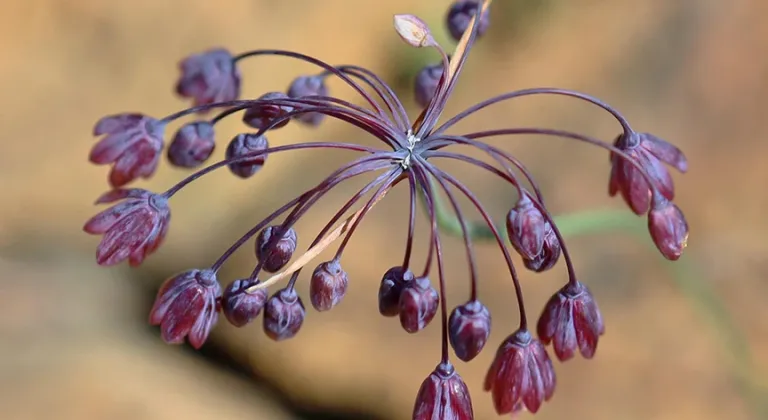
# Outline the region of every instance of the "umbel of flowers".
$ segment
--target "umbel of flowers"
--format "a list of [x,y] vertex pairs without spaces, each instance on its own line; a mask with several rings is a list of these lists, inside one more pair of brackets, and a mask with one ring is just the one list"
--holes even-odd
[[[169,229],[172,196],[198,178],[224,167],[241,179],[253,178],[273,154],[302,149],[357,151],[360,156],[335,169],[332,173],[270,214],[242,236],[212,264],[182,272],[164,282],[148,317],[167,343],[187,342],[200,349],[221,313],[228,322],[240,328],[262,315],[264,333],[276,341],[294,337],[303,325],[307,309],[295,286],[303,268],[323,250],[340,241],[333,259],[316,264],[309,281],[309,302],[316,311],[328,311],[342,303],[351,280],[341,265],[345,248],[362,220],[391,189],[405,184],[410,192],[408,227],[402,262],[384,270],[378,293],[378,310],[384,317],[396,317],[407,333],[418,333],[430,324],[439,311],[442,357],[417,391],[413,419],[473,419],[469,390],[451,362],[450,348],[461,361],[470,362],[485,348],[491,330],[491,312],[481,301],[474,249],[467,218],[458,204],[459,195],[467,198],[489,228],[506,262],[519,309],[519,324],[501,344],[484,382],[499,415],[525,410],[535,413],[554,394],[556,379],[547,345],[559,361],[567,361],[578,353],[592,359],[605,324],[589,288],[577,276],[568,249],[531,173],[519,159],[486,141],[525,134],[565,138],[602,149],[610,158],[609,195],[619,194],[635,214],[647,216],[650,237],[664,257],[676,261],[687,244],[688,226],[680,209],[673,203],[674,189],[668,166],[685,173],[688,164],[681,150],[652,134],[635,131],[624,116],[613,107],[585,93],[556,88],[532,88],[503,93],[473,105],[449,118],[440,118],[474,42],[489,29],[491,1],[454,1],[446,15],[447,28],[458,44],[450,56],[433,38],[427,25],[414,15],[395,15],[394,29],[409,46],[431,50],[439,59],[417,74],[413,93],[422,110],[412,121],[401,100],[380,76],[359,65],[331,65],[315,57],[284,50],[256,50],[235,55],[219,47],[182,59],[176,93],[191,100],[194,106],[159,119],[137,113],[114,114],[97,121],[93,135],[102,136],[90,152],[91,163],[112,166],[108,179],[112,188],[96,201],[114,205],[91,218],[84,226],[85,232],[103,236],[95,254],[98,264],[108,266],[127,261],[134,267],[159,248]],[[472,133],[449,133],[460,120],[497,103],[534,95],[561,95],[598,106],[615,118],[622,129],[612,143],[578,133],[539,127],[495,127]],[[460,225],[466,251],[470,289],[466,302],[448,311],[437,195],[444,192]],[[242,60],[265,56],[286,57],[316,65],[318,73],[297,76],[284,92],[268,92],[255,99],[240,99]],[[507,244],[482,202],[459,178],[436,165],[440,160],[456,160],[481,169],[513,187],[515,203],[506,216]],[[332,119],[355,126],[380,142],[378,147],[330,141],[271,146],[267,136],[291,122],[313,127]],[[345,180],[368,174],[373,179],[349,199],[310,242],[305,251],[299,251],[299,236],[292,226],[322,197]],[[529,323],[519,276],[509,248],[521,257],[525,270],[535,273],[552,269],[562,256],[568,273],[565,283],[547,302],[534,329]],[[163,192],[127,187],[134,179],[151,177],[165,152],[170,165],[198,170]],[[220,287],[218,272],[234,251],[250,242],[256,261],[253,271]],[[200,168],[216,151],[216,123],[237,114],[251,130],[233,137],[226,146],[223,160]],[[431,229],[423,269],[414,266],[412,256],[418,197],[422,196]],[[325,80],[338,77],[364,101],[364,107],[329,94]],[[166,149],[167,125],[186,116],[197,116],[177,129]],[[453,150],[458,144],[486,155],[485,161]],[[288,283],[270,295],[267,288],[286,278]]]

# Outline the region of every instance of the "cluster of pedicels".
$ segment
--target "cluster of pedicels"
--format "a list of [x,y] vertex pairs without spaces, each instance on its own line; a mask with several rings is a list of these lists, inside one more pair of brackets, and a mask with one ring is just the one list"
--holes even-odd
[[[687,162],[680,150],[655,136],[634,131],[622,114],[607,104],[584,93],[554,88],[534,88],[505,93],[478,103],[437,125],[474,41],[489,29],[489,2],[462,0],[453,2],[446,16],[448,31],[459,44],[450,56],[434,39],[425,23],[413,15],[395,15],[395,30],[407,44],[436,51],[441,60],[420,70],[415,81],[415,100],[423,109],[413,123],[392,88],[373,72],[357,65],[332,65],[311,56],[284,50],[258,50],[235,55],[224,49],[212,49],[183,59],[176,93],[192,100],[194,106],[160,119],[132,112],[104,117],[95,125],[94,135],[104,137],[91,149],[90,162],[111,166],[109,181],[113,189],[99,198],[96,203],[117,203],[87,221],[84,231],[103,236],[95,254],[99,265],[114,265],[126,260],[135,267],[158,248],[167,234],[170,220],[169,199],[193,181],[223,166],[239,178],[253,178],[270,155],[298,149],[353,150],[362,156],[345,164],[259,222],[209,267],[187,270],[167,280],[160,289],[149,317],[167,343],[183,343],[185,336],[194,349],[203,346],[221,311],[228,322],[241,328],[263,312],[263,329],[270,338],[283,341],[296,335],[305,319],[305,306],[295,287],[301,268],[336,239],[342,238],[334,258],[316,265],[309,282],[310,303],[318,311],[328,311],[341,303],[350,282],[341,264],[344,249],[364,216],[389,190],[405,180],[410,192],[408,231],[402,263],[385,271],[378,292],[379,312],[385,317],[398,317],[404,330],[413,334],[427,327],[440,309],[442,325],[442,359],[418,390],[413,419],[473,419],[473,410],[467,387],[449,359],[449,344],[458,358],[468,363],[482,351],[490,334],[491,314],[479,299],[475,257],[467,220],[458,204],[458,194],[466,197],[490,229],[506,261],[515,290],[520,316],[519,326],[501,343],[483,384],[500,415],[527,409],[534,414],[553,395],[556,381],[547,345],[561,362],[578,354],[592,359],[605,325],[590,290],[577,278],[568,250],[532,175],[516,157],[482,140],[523,134],[567,138],[602,148],[610,154],[609,195],[620,194],[635,214],[648,216],[648,227],[654,243],[666,258],[676,261],[686,245],[688,228],[681,210],[673,203],[674,189],[667,165],[685,173]],[[507,127],[463,134],[447,134],[447,130],[468,116],[493,104],[525,96],[545,94],[562,95],[585,101],[606,110],[620,123],[622,131],[612,143],[576,133],[546,128]],[[535,273],[551,269],[563,255],[569,280],[546,304],[533,332],[529,326],[518,274],[504,239],[483,204],[456,176],[444,171],[433,163],[447,158],[478,167],[507,182],[516,191],[516,202],[505,218],[510,246],[522,257],[524,268]],[[444,192],[462,229],[469,269],[470,293],[468,300],[448,313],[436,195]],[[268,92],[256,99],[241,99],[241,64],[245,58],[270,55],[293,58],[320,67],[319,73],[298,76],[284,92]],[[226,147],[224,159],[199,170],[161,194],[125,185],[153,175],[164,149],[172,166],[198,169],[216,150],[215,127],[218,122],[237,113],[251,130],[233,137]],[[352,196],[320,231],[306,252],[294,259],[299,237],[292,226],[317,200],[344,181],[365,174],[375,174],[374,179]],[[271,146],[266,135],[292,122],[314,127],[331,117],[363,130],[382,143],[379,148],[340,142],[311,142]],[[418,195],[422,195],[431,226],[425,269],[415,272],[411,263]],[[216,274],[233,252],[250,241],[257,261],[252,272],[221,287]],[[367,105],[361,106],[330,95],[325,81],[336,77],[357,92]],[[180,126],[165,149],[165,129],[172,121],[195,114],[199,119]],[[467,146],[488,156],[488,162],[450,149],[455,145]],[[289,284],[269,295],[266,287],[290,275]],[[370,192],[370,197],[353,215],[345,217],[353,206]],[[201,118],[214,109],[221,112],[209,119]],[[438,288],[433,284],[435,264]]]

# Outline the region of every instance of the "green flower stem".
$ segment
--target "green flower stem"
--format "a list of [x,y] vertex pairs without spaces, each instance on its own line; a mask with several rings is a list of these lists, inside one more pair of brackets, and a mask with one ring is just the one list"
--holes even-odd
[[[673,279],[681,292],[697,307],[710,323],[730,358],[730,372],[738,392],[749,406],[756,419],[768,419],[768,398],[754,378],[759,377],[755,370],[748,344],[743,334],[735,324],[723,303],[716,294],[689,257],[667,264],[673,275]],[[640,239],[649,243],[650,239],[644,219],[639,217],[628,211],[608,210],[587,211],[562,215],[554,217],[563,237],[572,237],[589,234],[593,235],[613,231],[623,231],[635,235]],[[434,197],[437,220],[440,230],[451,235],[462,236],[461,226],[454,214],[446,209],[440,197]],[[494,239],[492,232],[485,223],[471,220],[468,224],[471,239],[479,241]],[[500,224],[499,231],[506,236],[506,228]],[[422,204],[425,198],[421,195]]]

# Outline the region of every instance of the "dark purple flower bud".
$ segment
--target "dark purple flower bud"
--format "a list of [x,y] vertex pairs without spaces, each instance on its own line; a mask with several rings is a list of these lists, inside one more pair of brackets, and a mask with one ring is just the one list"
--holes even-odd
[[519,411],[524,407],[532,413],[536,413],[544,401],[548,401],[553,395],[556,385],[556,379],[553,366],[544,346],[541,342],[533,338],[528,330],[518,330],[507,338],[500,346],[493,362],[486,376],[484,387],[486,391],[491,391],[496,412],[501,415]]
[[450,343],[458,357],[463,361],[468,362],[473,359],[481,352],[485,345],[490,334],[491,322],[491,316],[489,310],[479,301],[473,300],[455,308],[452,312],[449,319],[449,335]]
[[541,251],[534,259],[523,259],[524,264],[530,271],[541,272],[551,269],[557,262],[561,254],[561,245],[550,224],[547,221],[545,229],[544,243]]
[[217,102],[237,100],[240,95],[240,89],[241,77],[230,52],[222,48],[218,48],[189,56],[180,62],[179,67],[181,75],[176,85],[176,90],[179,95],[193,99],[193,106],[205,105]]
[[687,222],[681,210],[671,202],[665,199],[661,198],[654,201],[654,205],[649,214],[648,219],[648,227],[652,238],[656,246],[662,254],[668,259],[673,261],[678,259],[687,245],[689,230]]
[[259,282],[246,279],[240,279],[232,282],[225,288],[222,296],[221,303],[222,311],[228,321],[233,325],[237,327],[241,327],[249,323],[259,315],[267,300],[268,294],[266,289],[258,289],[250,293],[245,290]]
[[114,164],[109,175],[109,183],[116,188],[121,187],[140,177],[149,178],[155,172],[164,143],[163,139],[165,123],[153,118],[141,114],[131,113],[124,113],[105,117],[99,120],[95,126],[93,132],[94,136],[106,135],[91,150],[89,158],[93,164]]
[[210,156],[215,148],[214,131],[213,125],[207,121],[199,121],[186,124],[179,129],[175,135],[168,149],[167,155],[170,162],[174,165],[186,168],[193,168],[198,166],[205,162]]
[[216,309],[216,301],[222,291],[216,279],[216,273],[211,270],[200,270],[194,269],[179,274],[165,281],[158,293],[150,315],[150,325],[160,325],[162,339],[169,344],[181,344],[186,336],[189,342],[194,348],[198,349],[203,345],[218,317]]
[[410,270],[397,266],[389,269],[384,275],[381,281],[378,296],[379,310],[382,315],[389,317],[397,316],[400,312],[400,308],[399,304],[402,291],[405,286],[414,279],[414,275]]
[[431,321],[437,312],[439,301],[438,293],[432,286],[428,277],[420,277],[413,280],[414,281],[407,282],[401,292],[399,302],[399,312],[401,325],[404,330],[410,333],[415,333],[425,328]]
[[585,359],[589,359],[593,357],[597,347],[599,336],[603,334],[605,330],[602,316],[589,289],[579,281],[574,284],[569,283],[552,296],[546,305],[538,321],[537,330],[539,338],[545,345],[552,342],[556,356],[561,361],[566,361],[573,357],[577,348]]
[[474,420],[471,398],[467,386],[451,364],[447,362],[439,364],[422,384],[417,395],[412,420]]
[[[285,105],[267,104],[259,104],[251,107],[246,110],[243,116],[243,121],[246,125],[259,130],[267,127],[276,119],[280,118],[293,111],[293,107]],[[290,99],[287,95],[281,92],[270,92],[261,96],[258,100],[271,100]],[[289,119],[285,119],[275,125],[272,130],[283,127],[288,124]]]
[[423,107],[427,107],[437,91],[440,80],[443,74],[443,64],[441,63],[432,65],[428,65],[421,69],[416,76],[414,83],[414,93],[417,104]]
[[[446,24],[452,38],[458,42],[464,33],[469,27],[471,19],[477,11],[478,5],[478,0],[458,0],[453,3],[446,16]],[[479,24],[477,36],[482,36],[488,29],[491,20],[487,9],[482,15]]]
[[278,291],[268,299],[264,309],[263,328],[267,336],[276,341],[292,338],[297,334],[303,323],[305,315],[305,309],[300,297],[296,294],[295,289],[290,286]]
[[347,274],[342,268],[338,260],[333,260],[319,264],[314,271],[310,283],[310,294],[311,302],[314,308],[319,311],[327,311],[339,304],[346,293],[348,285],[348,279]]
[[297,247],[297,235],[294,229],[290,228],[277,240],[273,242],[273,236],[280,232],[281,228],[277,225],[267,227],[261,231],[256,241],[256,256],[263,264],[263,269],[268,272],[274,273],[283,268],[290,260]]
[[[645,169],[655,186],[668,201],[674,199],[674,185],[670,174],[665,164],[671,165],[681,172],[687,171],[687,160],[681,151],[674,146],[648,133],[632,133],[628,136],[620,134],[613,144],[626,153]],[[612,167],[609,185],[609,195],[614,196],[620,192],[625,201],[636,214],[641,215],[648,211],[651,201],[651,189],[642,174],[636,167],[612,152],[611,157]]]
[[117,189],[104,194],[98,199],[97,203],[108,203],[123,199],[124,201],[109,208],[92,217],[84,226],[83,231],[92,234],[105,234],[97,248],[96,260],[98,264],[106,266],[118,264],[128,258],[130,266],[139,266],[147,256],[155,251],[163,241],[168,229],[170,218],[170,210],[166,197],[141,189]]
[[507,213],[506,225],[509,238],[512,245],[523,258],[532,260],[542,252],[544,244],[544,238],[547,232],[547,228],[551,229],[546,219],[527,194],[523,194],[515,206]]
[[255,157],[228,164],[229,169],[236,175],[242,178],[249,178],[259,171],[263,167],[268,154],[260,153],[269,147],[266,135],[258,136],[254,133],[243,133],[234,137],[229,144],[226,151],[226,159],[232,159],[246,156],[252,153]]
[[[328,90],[324,82],[324,77],[320,76],[300,76],[294,80],[288,88],[287,95],[292,98],[301,98],[309,96],[328,96]],[[316,126],[321,123],[325,116],[324,114],[316,112],[311,112],[296,116],[295,119],[305,124],[312,126]]]

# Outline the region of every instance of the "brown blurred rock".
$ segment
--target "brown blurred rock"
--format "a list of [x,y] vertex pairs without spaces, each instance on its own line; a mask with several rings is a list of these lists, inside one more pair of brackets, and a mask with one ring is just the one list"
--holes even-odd
[[0,379],[2,418],[10,420],[43,419],[209,419],[287,419],[292,418],[252,384],[217,370],[175,347],[166,346],[137,326],[136,304],[141,290],[131,285],[125,273],[99,269],[79,256],[66,254],[33,263],[0,258],[2,301],[0,305]]

